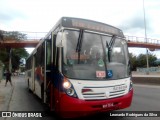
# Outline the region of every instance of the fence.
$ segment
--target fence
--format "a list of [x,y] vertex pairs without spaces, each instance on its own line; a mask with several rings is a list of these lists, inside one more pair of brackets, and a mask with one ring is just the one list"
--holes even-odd
[[141,73],[152,72],[160,72],[160,67],[149,67],[151,68],[146,69],[148,68],[137,68],[137,72],[143,72]]
[[147,43],[160,45],[160,40],[149,38],[140,37],[134,36],[129,36],[125,35],[126,39],[126,40],[130,41],[135,42]]

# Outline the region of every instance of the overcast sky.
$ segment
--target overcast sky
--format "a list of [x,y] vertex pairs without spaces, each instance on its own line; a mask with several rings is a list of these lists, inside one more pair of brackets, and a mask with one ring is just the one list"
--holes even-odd
[[[127,35],[143,37],[145,36],[144,31],[143,0],[0,0],[0,29],[8,31],[19,31],[48,32],[62,16],[75,17],[89,19],[94,20],[112,25],[117,27],[123,30],[124,34]],[[160,25],[160,0],[144,0],[146,20],[147,36],[149,38],[160,39],[160,31],[158,26]],[[137,55],[137,51],[141,51],[144,53],[146,49],[130,49],[130,51]],[[159,59],[160,57],[160,51],[150,53],[156,54]]]

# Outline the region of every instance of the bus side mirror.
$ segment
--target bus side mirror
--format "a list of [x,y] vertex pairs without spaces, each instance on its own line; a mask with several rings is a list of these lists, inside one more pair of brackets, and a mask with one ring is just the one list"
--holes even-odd
[[62,68],[63,58],[63,48],[64,47],[60,46],[55,49],[57,49],[56,60],[56,67],[59,72],[62,72]]

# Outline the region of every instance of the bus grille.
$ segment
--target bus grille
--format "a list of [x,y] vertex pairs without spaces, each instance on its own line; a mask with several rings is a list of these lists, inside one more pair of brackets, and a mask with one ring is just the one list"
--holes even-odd
[[86,89],[90,89],[90,91],[84,92],[82,92],[82,93],[84,100],[100,100],[113,98],[122,96],[126,94],[126,89],[124,90],[118,90],[114,91],[113,88],[116,86],[110,86],[108,87],[84,87],[82,90],[82,91]]

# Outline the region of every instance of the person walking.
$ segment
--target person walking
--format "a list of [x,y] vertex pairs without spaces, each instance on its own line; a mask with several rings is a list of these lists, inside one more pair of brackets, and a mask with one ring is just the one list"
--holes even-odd
[[6,80],[5,87],[6,87],[8,80],[10,83],[12,87],[11,75],[10,71],[8,70],[7,69],[6,76]]

